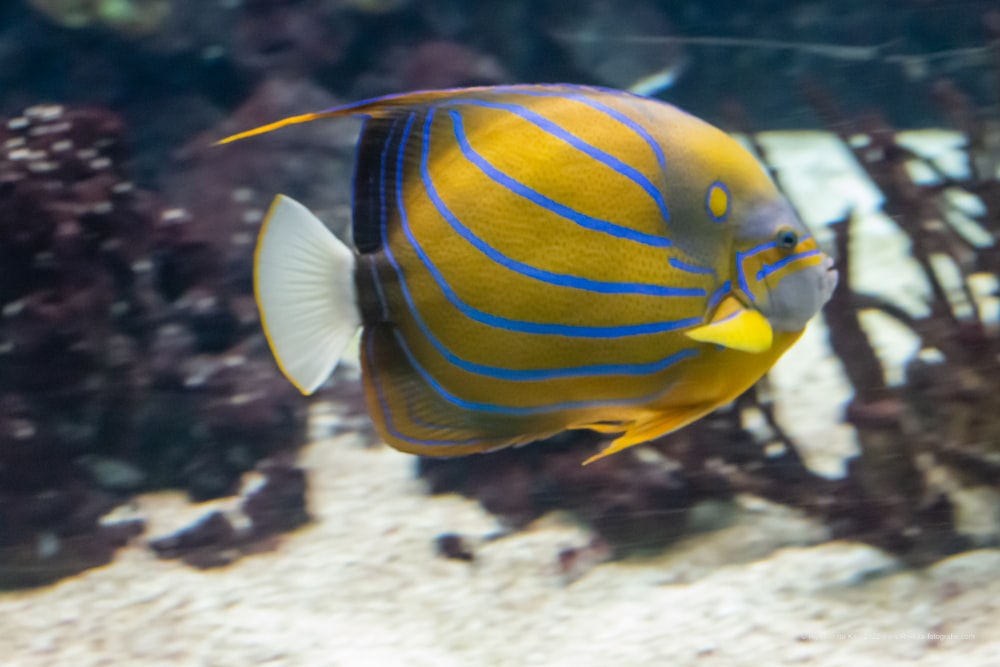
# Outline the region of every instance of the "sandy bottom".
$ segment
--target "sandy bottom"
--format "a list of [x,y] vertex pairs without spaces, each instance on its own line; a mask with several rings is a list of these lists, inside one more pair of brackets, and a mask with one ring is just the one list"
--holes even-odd
[[[528,531],[497,539],[498,523],[472,502],[449,496],[429,498],[413,475],[414,459],[385,448],[365,448],[355,435],[319,439],[303,452],[302,463],[310,470],[312,525],[287,536],[275,551],[248,557],[226,568],[200,572],[175,561],[160,561],[140,545],[123,549],[115,563],[44,589],[0,594],[0,667],[119,665],[433,667],[696,665],[705,667],[779,665],[995,665],[1000,654],[1000,551],[967,552],[922,571],[905,570],[893,559],[867,546],[825,541],[823,528],[790,509],[743,497],[724,528],[690,537],[658,557],[592,565],[568,576],[557,565],[560,550],[587,544],[588,534],[562,516],[546,516]],[[808,447],[806,457],[816,470],[834,476],[856,446],[849,430],[837,422],[850,391],[828,351],[821,321],[779,366],[773,379],[785,423]],[[878,284],[880,271],[893,280],[902,301],[921,292],[920,277],[906,272],[902,241],[874,214],[870,193],[827,136],[769,135],[779,166],[826,183],[827,195],[867,205],[865,278]],[[185,525],[207,508],[190,506],[177,494],[139,497],[136,511],[150,521],[149,536],[159,536]],[[472,564],[436,556],[434,538],[445,531],[466,535],[476,554]],[[879,347],[893,371],[908,353],[905,337],[879,328]],[[812,196],[816,181],[796,183],[802,197]],[[948,147],[948,135],[937,134],[935,146]]]
[[[413,477],[413,459],[386,449],[365,449],[353,435],[317,442],[304,453],[304,462],[313,471],[311,497],[316,523],[287,537],[276,551],[246,558],[224,569],[202,572],[172,561],[158,561],[143,547],[126,548],[112,565],[41,590],[0,596],[0,666],[15,667],[118,665],[260,665],[401,666],[648,665],[751,666],[807,663],[821,665],[896,665],[995,664],[1000,651],[999,552],[970,552],[921,572],[901,571],[896,562],[873,548],[848,543],[821,543],[823,529],[791,510],[745,498],[728,527],[688,539],[657,558],[596,565],[571,581],[556,565],[560,549],[586,544],[587,534],[559,517],[546,517],[529,531],[491,541],[497,523],[474,503],[454,497],[428,498]],[[140,498],[140,511],[151,519],[151,534],[166,532],[191,519],[179,496],[163,494]],[[462,533],[473,543],[476,559],[471,563],[443,559],[434,553],[433,539],[445,530]]]

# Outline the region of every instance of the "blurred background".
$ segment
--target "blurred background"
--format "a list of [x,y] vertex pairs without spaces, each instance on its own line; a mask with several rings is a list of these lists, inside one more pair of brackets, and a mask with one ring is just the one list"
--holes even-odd
[[[0,589],[39,586],[111,561],[125,544],[203,569],[229,565],[243,556],[278,548],[282,533],[323,520],[309,489],[323,475],[300,456],[308,442],[353,433],[351,451],[380,450],[367,420],[356,367],[349,365],[310,403],[280,377],[260,333],[251,287],[252,247],[269,201],[279,191],[301,200],[342,237],[349,236],[350,186],[358,124],[352,120],[307,124],[219,149],[211,142],[256,125],[362,98],[417,89],[523,82],[567,82],[629,88],[670,102],[740,136],[762,158],[841,265],[842,283],[797,368],[817,369],[818,376],[791,372],[687,430],[585,469],[578,462],[602,446],[597,435],[572,432],[540,445],[469,459],[401,462],[415,495],[457,493],[472,498],[497,519],[498,535],[524,529],[553,511],[567,512],[586,537],[545,557],[570,580],[597,563],[658,553],[681,538],[729,525],[743,497],[764,499],[811,521],[793,542],[856,539],[915,567],[1000,541],[1000,343],[996,323],[996,276],[1000,274],[1000,11],[989,1],[561,0],[7,0],[0,4],[0,544]],[[172,492],[188,504],[235,498],[229,510],[196,507],[186,528],[169,534],[150,532],[143,497]],[[425,536],[429,551],[446,558],[472,562],[474,548],[444,521]],[[790,395],[819,404],[829,423],[782,399]],[[871,249],[897,249],[897,259],[885,260]],[[834,391],[816,378],[836,375]],[[901,274],[913,279],[891,292]]]

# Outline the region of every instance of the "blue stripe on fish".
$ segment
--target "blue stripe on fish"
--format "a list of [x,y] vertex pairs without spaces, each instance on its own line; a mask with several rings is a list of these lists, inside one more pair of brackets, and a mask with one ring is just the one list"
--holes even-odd
[[674,364],[697,355],[699,351],[694,348],[686,349],[652,362],[625,364],[602,364],[534,369],[513,369],[487,365],[469,361],[452,352],[432,331],[417,309],[407,285],[400,274],[400,286],[405,300],[418,328],[439,354],[453,365],[465,371],[490,378],[511,381],[539,381],[579,377],[620,375],[639,376],[652,374],[663,370]]
[[613,400],[570,401],[545,405],[525,407],[499,405],[462,399],[450,392],[427,371],[415,358],[399,331],[395,329],[394,334],[398,344],[409,362],[425,382],[432,388],[446,401],[464,409],[497,414],[527,416],[565,410],[617,406],[640,405],[654,400],[672,387],[667,386],[649,395],[629,399]]
[[[392,124],[385,138],[385,142],[380,153],[378,185],[380,212],[380,235],[383,240],[388,239],[388,203],[387,198],[388,188],[386,182],[386,172],[390,150],[400,119],[396,119]],[[382,310],[384,319],[389,319],[389,309],[381,279],[373,262],[371,266],[374,283]],[[385,242],[383,246],[385,253],[396,272],[398,279],[401,284],[405,282],[402,272],[391,252],[389,244]],[[406,125],[407,133],[413,121],[412,113]],[[411,312],[415,312],[414,305],[410,303]]]
[[431,340],[434,345],[450,363],[468,372],[497,379],[511,381],[540,381],[580,377],[620,375],[629,376],[641,376],[657,373],[681,361],[697,356],[700,352],[695,348],[687,348],[653,362],[629,364],[600,364],[572,367],[533,369],[510,369],[480,364],[464,360],[449,351],[436,340]]
[[[692,318],[616,326],[598,326],[572,325],[516,320],[484,312],[462,301],[447,282],[439,269],[435,266],[421,246],[410,227],[403,198],[403,165],[406,147],[415,116],[411,114],[403,131],[397,158],[396,181],[396,197],[401,227],[411,247],[437,284],[448,301],[466,317],[491,327],[523,333],[591,338],[618,338],[667,332],[695,326],[701,323],[701,318]],[[398,270],[398,265],[393,259],[386,243],[387,255]]]
[[373,262],[369,262],[369,267],[377,297],[380,309],[381,317],[381,321],[387,321],[390,317],[387,299],[383,288],[376,264]]
[[821,250],[815,249],[806,252],[794,254],[780,260],[772,264],[766,264],[756,275],[757,281],[762,280],[767,276],[796,261],[810,257],[821,255]]
[[706,313],[709,314],[713,312],[716,307],[726,295],[730,293],[732,289],[731,281],[726,280],[711,296],[706,306]]
[[[372,373],[370,377],[381,409],[386,430],[394,437],[409,443],[433,447],[446,447],[459,445],[482,444],[491,440],[480,438],[457,440],[430,440],[415,438],[402,433],[395,425],[392,415],[392,411],[387,399],[378,373]],[[369,335],[365,351],[370,367],[375,368],[374,349],[374,336]],[[411,421],[417,421],[413,417],[408,408],[409,417]]]
[[[572,100],[588,106],[605,114],[624,125],[640,136],[649,146],[653,152],[661,169],[665,171],[667,167],[666,159],[661,146],[652,136],[645,127],[617,109],[598,101],[583,95],[569,93],[562,90],[549,90],[527,89],[515,86],[498,86],[496,91],[520,95],[539,97],[552,97]],[[600,92],[602,89],[582,87],[580,89]]]
[[643,173],[614,156],[594,146],[566,130],[556,123],[536,112],[520,105],[482,100],[456,99],[445,101],[446,105],[467,105],[507,111],[529,122],[631,180],[644,190],[656,203],[664,220],[669,221],[670,215],[662,193]]
[[759,253],[776,247],[776,241],[770,241],[757,246],[745,252],[736,251],[736,258],[737,276],[740,288],[751,301],[755,302],[756,298],[750,288],[744,267],[745,260]]
[[[383,239],[388,239],[388,207],[386,199],[386,195],[389,190],[386,180],[389,152],[396,127],[393,125],[387,138],[381,156],[379,183],[381,195],[381,213],[380,222]],[[389,243],[383,245],[385,255],[397,276],[398,282],[402,288],[408,308],[414,317],[420,317],[415,304],[409,294],[404,273],[393,252]],[[401,175],[403,156],[410,131],[416,116],[412,113],[408,116],[402,132],[396,166],[396,181],[401,180]],[[396,190],[396,208],[401,211],[402,205],[401,189]]]
[[[455,354],[441,342],[426,323],[416,306],[401,267],[392,253],[391,247],[387,244],[384,248],[386,257],[395,271],[404,300],[420,331],[438,352],[449,362],[465,371],[493,378],[514,381],[532,381],[601,375],[644,375],[658,372],[678,362],[697,354],[697,350],[686,350],[653,362],[632,364],[601,364],[571,367],[520,370],[489,366],[468,361]],[[388,151],[396,130],[394,125],[390,130],[381,158],[379,183],[383,213],[381,221],[384,235],[387,230],[387,210],[386,193],[388,189],[385,182]],[[404,128],[397,168],[401,167],[402,155],[414,119],[411,115]],[[376,277],[376,289],[382,294],[381,282]],[[401,198],[397,204],[401,207]]]
[[[776,247],[776,241],[771,241],[761,244],[744,252],[737,252],[736,257],[737,275],[739,282],[740,288],[751,300],[755,302],[756,298],[750,289],[744,267],[744,261],[752,256]],[[758,280],[788,263],[789,257],[781,260],[773,265],[765,265],[764,273],[758,272],[757,277]],[[810,254],[819,254],[818,250],[794,256],[790,256],[799,259]],[[801,242],[810,238],[810,236],[803,236],[798,240]],[[766,266],[772,266],[777,268],[768,270]]]
[[672,257],[669,260],[670,266],[682,271],[695,274],[710,275],[716,275],[716,271],[712,268],[688,263],[676,258]]
[[464,156],[490,178],[507,189],[539,206],[556,214],[582,227],[618,238],[634,241],[653,247],[672,247],[672,241],[664,236],[646,233],[605,220],[589,216],[551,199],[499,170],[472,148],[468,141],[460,114],[450,110],[455,126],[455,135]]
[[[456,217],[440,197],[429,173],[429,162],[431,126],[434,113],[432,109],[424,126],[424,142],[421,159],[421,173],[427,193],[440,214],[457,233],[492,260],[510,270],[546,283],[594,292],[610,294],[634,294],[676,297],[699,297],[707,294],[703,288],[683,288],[647,283],[601,281],[544,270],[513,259],[501,253],[478,237]],[[484,160],[469,145],[460,114],[450,111],[457,139],[464,155],[479,167]]]

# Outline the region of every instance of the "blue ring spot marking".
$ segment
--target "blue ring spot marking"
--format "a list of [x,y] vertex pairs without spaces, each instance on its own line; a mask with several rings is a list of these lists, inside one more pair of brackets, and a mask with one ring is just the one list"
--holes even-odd
[[[731,195],[727,186],[722,181],[714,181],[708,188],[706,192],[705,203],[706,210],[708,215],[713,222],[722,223],[728,219],[731,207]],[[713,208],[712,203],[713,197],[722,196],[723,209],[721,213],[717,214]]]

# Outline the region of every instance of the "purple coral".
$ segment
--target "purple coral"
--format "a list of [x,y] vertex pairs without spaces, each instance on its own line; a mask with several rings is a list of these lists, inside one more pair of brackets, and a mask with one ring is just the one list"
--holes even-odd
[[[249,295],[218,264],[219,251],[207,240],[192,238],[193,222],[184,214],[163,208],[151,194],[135,186],[127,171],[128,154],[122,121],[107,110],[33,107],[0,126],[0,471],[0,558],[15,558],[8,566],[42,572],[25,584],[108,560],[123,532],[101,526],[98,519],[116,504],[115,494],[166,485],[184,487],[197,499],[233,493],[242,474],[263,457],[296,448],[303,440],[304,414],[299,397],[279,376],[261,341]],[[87,544],[86,555],[72,549]]]

